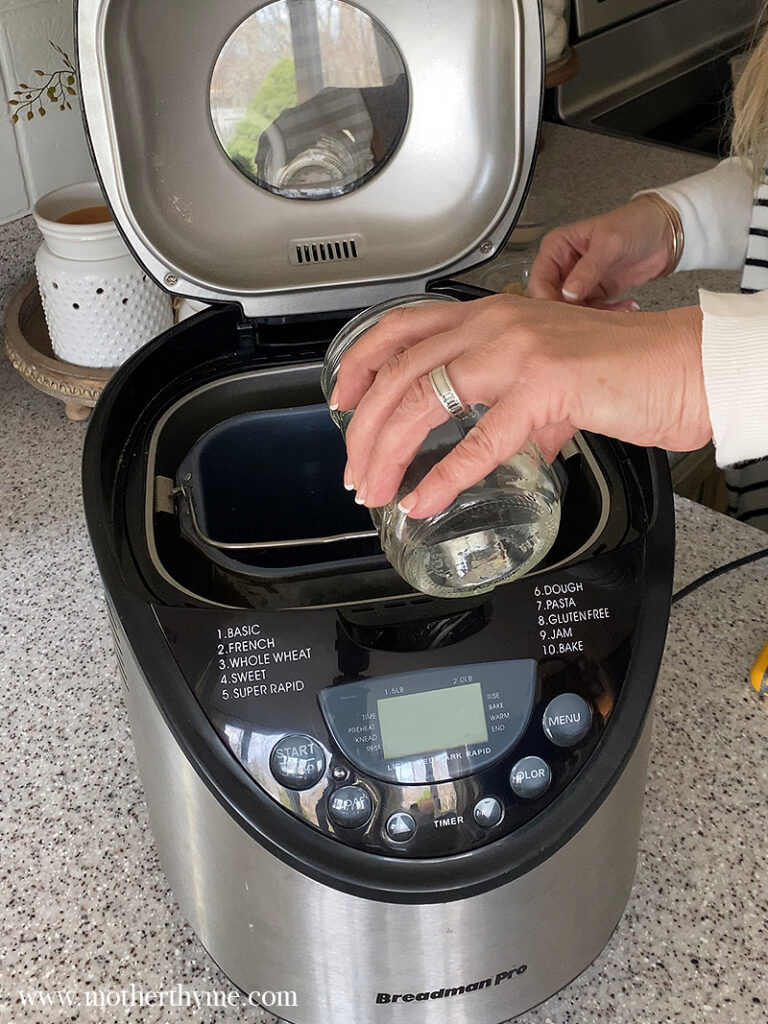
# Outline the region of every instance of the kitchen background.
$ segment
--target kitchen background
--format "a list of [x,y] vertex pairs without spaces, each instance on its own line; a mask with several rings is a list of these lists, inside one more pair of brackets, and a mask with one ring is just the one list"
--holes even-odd
[[[30,121],[23,115],[16,124],[12,124],[12,111],[5,102],[0,105],[0,223],[8,222],[30,212],[36,199],[60,185],[92,178],[93,172],[82,127],[78,101],[73,99],[71,111],[51,107],[45,116],[36,115]],[[74,53],[72,0],[0,0],[0,93],[9,98],[21,82],[35,86],[34,69],[54,70],[62,66],[61,58],[51,44],[55,43],[72,57]]]
[[[15,986],[46,990],[136,984],[146,990],[176,985],[212,992],[228,986],[184,920],[159,867],[134,762],[102,592],[82,518],[79,478],[84,424],[67,421],[58,401],[32,388],[0,358],[0,570],[4,613],[0,618],[0,710],[5,724],[0,765],[4,829],[0,898],[4,955],[0,1019],[22,1019],[16,1002],[3,1012]],[[764,948],[768,882],[765,873],[767,701],[750,689],[746,674],[765,642],[765,562],[757,562],[702,588],[674,607],[658,691],[656,732],[636,884],[630,906],[606,951],[578,981],[526,1017],[526,1024],[609,1021],[613,1024],[694,1020],[701,1024],[766,1024],[768,1001]],[[689,72],[702,53],[731,55],[732,32],[721,33],[706,12],[728,22],[744,0],[699,0],[699,18],[686,0],[657,3],[628,22],[586,30],[578,46],[580,69],[555,99],[578,122],[618,110],[629,114],[628,131],[638,131],[640,109],[661,109],[641,97]],[[13,222],[28,211],[36,197],[61,184],[93,176],[77,106],[13,125],[3,99],[37,69],[58,67],[49,38],[73,56],[70,0],[0,0],[0,222]],[[633,191],[702,169],[706,157],[548,125],[536,176],[544,196],[569,196],[563,215],[585,216]],[[677,588],[729,560],[765,547],[765,535],[693,503],[677,500]],[[32,258],[39,239],[29,217],[0,231],[0,304],[33,275]],[[691,301],[695,277],[675,274],[676,279],[654,283],[647,299],[658,307]],[[161,1020],[189,1024],[187,1010],[137,1011],[144,1024]],[[269,1023],[246,1008],[224,1013],[228,1024]],[[661,30],[658,11],[681,11],[677,36]],[[615,15],[632,0],[592,0],[597,14]],[[653,45],[642,59],[634,44],[642,33]],[[599,55],[605,46],[615,54],[609,61]],[[666,87],[668,100],[685,90]],[[693,45],[699,31],[711,41]]]
[[[722,152],[733,61],[749,40],[762,0],[572,0],[570,7],[571,39],[579,71],[556,91],[549,91],[546,116],[565,123],[677,145],[714,155]],[[12,121],[12,109],[5,104],[0,107],[0,223],[6,223],[30,212],[36,198],[61,185],[93,177],[77,100],[72,97],[72,109]],[[44,79],[35,77],[35,69],[54,70],[62,64],[52,42],[73,56],[72,0],[0,0],[0,91],[9,99],[20,84],[39,85]]]
[[[563,14],[563,0],[543,0],[548,63],[548,89],[544,112],[547,119],[612,134],[678,146],[715,157],[727,153],[728,99],[734,75],[738,73],[741,53],[747,48],[763,0],[586,0],[572,0],[565,4],[565,16],[570,25],[570,44],[561,58],[552,60],[552,10]],[[61,111],[56,103],[35,104],[30,118],[25,108],[13,122],[14,107],[0,103],[0,225],[29,214],[37,198],[62,185],[93,178],[77,96],[67,95],[72,107]],[[23,83],[34,88],[48,83],[36,70],[51,72],[63,66],[58,47],[74,58],[72,0],[0,0],[0,92],[9,100]],[[682,459],[674,468],[675,491],[724,512],[729,507],[725,484],[709,448]]]
[[[543,0],[548,61],[547,83],[557,85],[546,92],[545,119],[614,135],[647,140],[719,157],[727,153],[729,97],[732,84],[764,0],[568,0]],[[29,214],[37,198],[62,185],[94,177],[81,120],[78,96],[67,95],[72,108],[60,110],[57,103],[34,104],[30,118],[25,108],[13,123],[14,107],[0,102],[0,225]],[[74,58],[72,0],[0,0],[0,95],[9,100],[23,83],[37,89],[48,81],[35,70],[54,71],[64,65],[56,46]],[[724,512],[728,504],[723,478],[715,469],[710,449],[683,459],[673,472],[676,491]],[[570,25],[569,47],[552,61],[551,12],[564,13]]]

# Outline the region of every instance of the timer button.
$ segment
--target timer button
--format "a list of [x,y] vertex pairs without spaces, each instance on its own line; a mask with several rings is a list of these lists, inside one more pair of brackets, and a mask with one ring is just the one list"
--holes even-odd
[[484,828],[491,828],[499,823],[503,815],[503,811],[500,801],[494,797],[486,797],[478,801],[474,808],[473,815],[477,824]]
[[370,794],[361,786],[351,785],[336,790],[331,796],[328,802],[328,814],[332,821],[337,825],[344,828],[356,828],[362,826],[370,819],[372,811],[372,802]]
[[535,799],[542,795],[549,787],[551,780],[551,770],[548,764],[538,756],[528,756],[523,758],[515,764],[510,773],[510,785],[514,794],[522,799]]
[[584,738],[590,730],[592,719],[592,712],[586,701],[577,694],[565,693],[556,697],[548,704],[543,717],[543,729],[548,738],[558,747],[571,747]]
[[416,829],[416,824],[414,818],[406,812],[396,812],[390,816],[386,823],[385,829],[388,836],[393,842],[400,843],[404,843],[408,841],[415,835]]
[[323,776],[325,769],[325,756],[323,750],[317,741],[310,736],[303,734],[291,734],[280,739],[273,748],[270,758],[270,768],[273,775],[278,782],[287,788],[295,790],[305,790],[314,786]]

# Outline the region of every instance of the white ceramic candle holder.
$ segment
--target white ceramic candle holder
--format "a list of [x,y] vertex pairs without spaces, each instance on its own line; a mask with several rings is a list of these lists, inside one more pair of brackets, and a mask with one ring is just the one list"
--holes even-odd
[[173,324],[172,300],[148,277],[129,252],[113,221],[93,224],[60,223],[59,218],[74,211],[106,204],[96,181],[65,186],[37,200],[33,214],[44,239],[36,257],[36,269],[40,293],[54,353],[64,362],[91,367],[117,367],[146,342]]

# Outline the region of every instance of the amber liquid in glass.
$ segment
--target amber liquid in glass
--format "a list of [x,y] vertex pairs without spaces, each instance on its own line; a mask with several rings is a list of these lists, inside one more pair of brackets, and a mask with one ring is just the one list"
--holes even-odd
[[58,218],[57,222],[65,224],[82,225],[86,225],[104,223],[111,221],[111,215],[108,209],[105,205],[98,205],[79,209],[66,214]]

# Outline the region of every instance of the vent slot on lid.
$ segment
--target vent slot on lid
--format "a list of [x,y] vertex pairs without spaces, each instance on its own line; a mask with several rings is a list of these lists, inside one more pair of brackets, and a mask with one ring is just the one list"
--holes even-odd
[[365,254],[362,236],[356,234],[343,237],[331,237],[300,239],[294,239],[289,244],[289,260],[293,265],[300,266],[328,263],[343,262],[362,259]]

